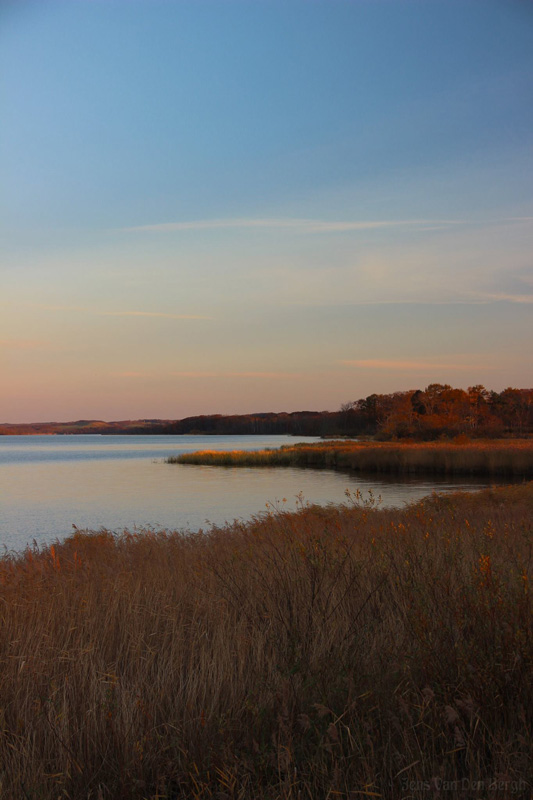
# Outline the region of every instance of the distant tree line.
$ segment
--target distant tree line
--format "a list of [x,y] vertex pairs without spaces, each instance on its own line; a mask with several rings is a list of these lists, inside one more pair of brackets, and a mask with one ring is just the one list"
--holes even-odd
[[176,421],[164,427],[164,433],[173,434],[217,434],[250,435],[259,434],[263,435],[282,434],[305,436],[312,436],[339,432],[339,413],[333,412],[300,411],[289,413],[262,413],[238,415],[206,415],[191,417]]
[[303,411],[288,413],[264,413],[233,415],[204,415],[175,420],[145,419],[141,420],[110,422],[83,420],[68,423],[0,424],[0,434],[118,434],[167,435],[171,434],[234,435],[259,435],[285,434],[299,436],[368,436],[383,440],[411,438],[421,440],[460,436],[479,437],[521,436],[533,433],[533,389],[508,388],[499,393],[487,390],[483,385],[476,385],[465,390],[452,388],[449,384],[432,383],[426,388],[388,394],[372,394],[365,398],[344,403],[338,411]]
[[496,437],[504,435],[515,435],[519,436],[533,432],[533,389],[522,389],[508,388],[499,393],[487,390],[483,385],[472,386],[465,390],[452,388],[449,384],[432,383],[424,389],[388,394],[373,394],[363,399],[344,404],[341,409],[342,429],[351,435],[371,435],[383,440],[407,438],[429,440],[441,437]]
[[533,432],[533,389],[506,389],[500,393],[487,390],[483,385],[476,385],[465,390],[452,388],[449,384],[432,383],[427,388],[387,394],[372,394],[365,398],[343,404],[338,412],[323,411],[319,412],[307,411],[288,413],[266,413],[242,415],[210,415],[190,417],[163,425],[160,432],[171,434],[277,434],[327,436],[343,435],[350,436],[370,436],[385,440],[407,438],[426,440],[463,435],[471,437],[496,437],[508,434],[521,436]]

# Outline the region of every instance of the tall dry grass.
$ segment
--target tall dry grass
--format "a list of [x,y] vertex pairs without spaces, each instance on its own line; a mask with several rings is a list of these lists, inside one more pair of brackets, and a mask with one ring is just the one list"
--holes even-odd
[[189,464],[201,464],[217,466],[290,466],[339,468],[378,473],[421,474],[468,474],[502,476],[533,476],[533,440],[492,440],[463,443],[391,443],[334,441],[317,444],[300,444],[256,451],[199,451],[168,458],[168,463]]
[[[0,797],[10,800],[185,798],[391,798],[465,797],[530,798],[532,785],[533,631],[531,610],[533,483],[472,494],[437,496],[401,511],[380,510],[356,497],[347,508],[304,507],[296,514],[273,510],[265,518],[193,535],[177,533],[80,533],[53,547],[4,557],[0,563]],[[479,788],[462,794],[459,788],[475,784]]]

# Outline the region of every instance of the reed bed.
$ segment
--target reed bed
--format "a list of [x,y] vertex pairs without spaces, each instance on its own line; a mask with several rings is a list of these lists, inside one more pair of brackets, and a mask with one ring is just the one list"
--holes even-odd
[[526,440],[469,442],[464,444],[454,443],[391,443],[335,441],[322,444],[300,444],[256,451],[233,451],[225,452],[209,450],[182,454],[168,459],[168,463],[209,465],[216,466],[284,466],[340,468],[375,473],[420,474],[459,474],[498,476],[533,476],[533,439]]
[[530,798],[533,784],[533,634],[531,598],[533,559],[533,483],[472,493],[435,496],[403,510],[380,510],[372,497],[348,496],[345,507],[303,507],[294,514],[276,508],[251,521],[195,534],[175,532],[80,532],[53,546],[4,556],[0,562],[0,797],[10,800],[122,800],[195,798],[284,800],[334,798]]

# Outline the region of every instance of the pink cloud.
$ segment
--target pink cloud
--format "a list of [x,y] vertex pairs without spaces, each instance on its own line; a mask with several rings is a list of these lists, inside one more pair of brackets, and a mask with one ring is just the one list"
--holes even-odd
[[127,232],[164,232],[198,230],[237,229],[282,229],[305,233],[328,233],[371,230],[375,229],[401,227],[420,227],[424,228],[429,225],[445,226],[463,224],[461,220],[434,220],[430,219],[392,220],[327,220],[288,218],[236,218],[234,219],[220,219],[185,221],[166,223],[158,223],[122,229]]
[[40,340],[9,339],[0,340],[0,347],[7,349],[18,350],[26,350],[41,349],[47,346],[48,342]]
[[250,378],[279,380],[282,379],[292,379],[304,377],[300,373],[255,371],[245,372],[213,372],[191,371],[185,371],[183,372],[175,372],[171,374],[176,377],[191,378]]
[[134,317],[163,318],[182,320],[201,320],[212,319],[212,317],[201,315],[177,314],[158,312],[136,311],[117,311],[115,312],[98,312],[98,316]]

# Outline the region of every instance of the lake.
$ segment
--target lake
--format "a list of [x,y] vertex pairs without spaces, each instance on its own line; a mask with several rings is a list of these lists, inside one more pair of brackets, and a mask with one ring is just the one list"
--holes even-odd
[[288,436],[152,436],[61,435],[57,436],[0,436],[0,545],[6,549],[19,551],[34,540],[41,545],[72,534],[73,524],[82,529],[106,528],[116,531],[145,527],[194,530],[236,519],[246,519],[265,512],[268,504],[293,509],[302,501],[324,504],[345,502],[345,490],[366,492],[370,489],[382,497],[383,506],[400,506],[436,490],[443,491],[460,488],[479,488],[490,484],[485,480],[419,479],[381,476],[364,478],[356,474],[336,471],[290,468],[245,468],[168,465],[164,460],[171,455],[203,449],[229,450],[244,449],[250,450],[296,443],[299,439]]

